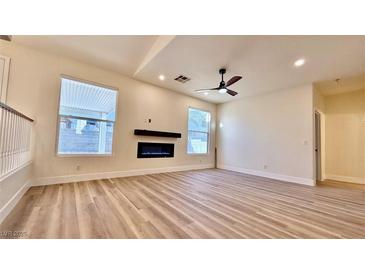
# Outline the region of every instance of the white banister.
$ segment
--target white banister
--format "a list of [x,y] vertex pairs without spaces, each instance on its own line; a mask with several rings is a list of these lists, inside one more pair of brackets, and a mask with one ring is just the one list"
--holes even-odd
[[31,161],[31,133],[33,120],[8,106],[0,102],[0,181],[10,173],[20,167]]

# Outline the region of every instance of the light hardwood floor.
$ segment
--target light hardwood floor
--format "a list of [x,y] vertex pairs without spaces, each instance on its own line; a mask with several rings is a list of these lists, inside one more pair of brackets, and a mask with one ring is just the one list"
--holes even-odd
[[216,169],[168,173],[160,174],[37,187],[32,187],[0,227],[3,236],[10,231],[24,232],[25,238],[365,238],[365,190],[338,188],[326,185],[314,187],[300,185]]

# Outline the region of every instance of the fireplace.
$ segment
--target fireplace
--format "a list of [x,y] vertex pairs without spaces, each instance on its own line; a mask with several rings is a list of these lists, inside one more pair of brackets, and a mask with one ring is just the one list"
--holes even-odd
[[174,157],[174,144],[172,143],[158,143],[142,142],[138,142],[137,157],[138,158],[163,158]]

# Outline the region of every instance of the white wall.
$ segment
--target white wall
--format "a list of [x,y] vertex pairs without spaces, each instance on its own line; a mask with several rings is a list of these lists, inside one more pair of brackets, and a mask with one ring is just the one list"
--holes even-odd
[[222,122],[223,127],[218,126],[217,138],[218,154],[218,167],[294,182],[312,185],[314,176],[313,163],[313,94],[311,85],[303,86],[252,97],[248,97],[241,100],[219,105],[217,113],[218,117],[217,126]]
[[[203,109],[211,112],[213,121],[215,121],[216,111],[216,105],[135,80],[115,73],[59,56],[44,53],[14,44],[0,41],[0,54],[11,57],[12,61],[11,65],[7,103],[16,109],[35,119],[36,147],[35,146],[34,175],[37,183],[48,183],[65,182],[75,179],[80,180],[90,178],[82,174],[97,174],[93,178],[99,176],[119,176],[131,174],[138,174],[144,170],[151,172],[170,170],[209,167],[214,166],[215,128],[214,122],[212,123],[210,147],[211,154],[204,156],[191,156],[186,154],[187,136],[187,115],[189,106]],[[115,126],[114,155],[110,157],[57,157],[55,152],[58,103],[61,73],[78,78],[92,81],[119,88],[116,122]],[[136,159],[138,140],[175,142],[175,157],[163,159]],[[136,128],[146,128],[156,130],[182,132],[182,139],[169,139],[138,137],[134,136],[132,131]],[[152,124],[147,126],[143,121],[147,118],[152,118]],[[80,170],[76,170],[76,165],[80,165]]]

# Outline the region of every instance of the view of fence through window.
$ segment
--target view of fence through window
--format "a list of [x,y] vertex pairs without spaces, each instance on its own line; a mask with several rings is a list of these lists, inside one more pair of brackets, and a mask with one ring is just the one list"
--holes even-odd
[[113,89],[108,88],[67,78],[61,78],[61,91],[59,111],[58,154],[112,154],[113,133],[115,118],[117,91]]
[[210,124],[210,113],[205,111],[199,110],[200,109],[189,108],[188,119],[188,146],[187,150],[189,154],[201,154],[208,153],[209,136]]

